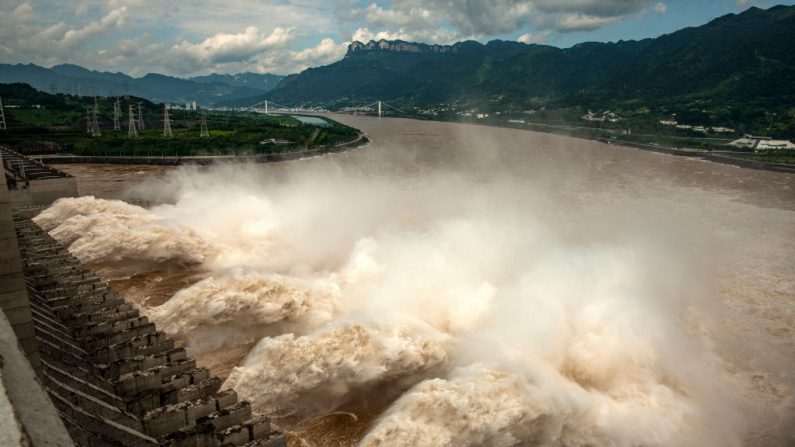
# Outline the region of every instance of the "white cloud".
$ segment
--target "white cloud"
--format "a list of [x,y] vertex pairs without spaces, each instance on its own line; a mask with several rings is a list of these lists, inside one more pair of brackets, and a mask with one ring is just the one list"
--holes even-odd
[[334,0],[195,0],[189,3],[179,0],[79,0],[68,2],[57,0],[0,0],[0,54],[5,62],[32,62],[42,65],[70,62],[101,70],[122,71],[136,75],[152,72],[183,75],[250,70],[287,73],[335,61],[344,55],[348,42],[386,39],[445,44],[468,39],[482,40],[517,33],[521,42],[545,42],[558,32],[592,30],[646,11],[664,13],[667,0]]
[[276,28],[269,34],[261,33],[257,27],[248,26],[243,33],[235,34],[218,33],[194,45],[186,41],[174,45],[171,50],[176,57],[188,57],[202,64],[220,64],[232,62],[242,62],[247,60],[267,49],[283,47],[294,37],[294,29]]
[[60,44],[67,46],[74,46],[79,45],[89,38],[93,37],[110,29],[119,27],[123,24],[127,14],[127,8],[123,7],[111,11],[99,21],[93,21],[84,27],[76,29],[68,29],[59,41]]
[[412,42],[430,42],[444,44],[453,43],[462,39],[462,37],[444,28],[413,31],[401,28],[396,31],[391,31],[385,30],[374,32],[370,31],[369,28],[358,28],[351,38],[352,41],[357,41],[366,43],[372,40],[376,41],[383,40],[400,40]]
[[535,34],[527,33],[523,34],[517,38],[517,41],[527,44],[536,44],[546,42],[550,36],[551,32],[547,30],[540,33]]
[[652,7],[652,11],[653,11],[659,14],[665,14],[667,11],[667,6],[666,4],[662,2],[658,2]]
[[32,6],[28,3],[22,3],[13,10],[12,15],[15,20],[24,21],[30,21],[36,18]]
[[530,25],[540,30],[555,29],[565,32],[579,30],[592,30],[641,12],[653,0],[393,0],[388,9],[375,2],[363,9],[354,9],[345,19],[363,21],[390,30],[400,29],[404,33],[414,33],[418,30],[448,28],[450,33],[460,38],[467,36],[478,37],[510,33]]
[[619,17],[600,17],[581,14],[567,14],[562,16],[558,22],[557,29],[561,32],[592,31],[601,27],[619,20]]

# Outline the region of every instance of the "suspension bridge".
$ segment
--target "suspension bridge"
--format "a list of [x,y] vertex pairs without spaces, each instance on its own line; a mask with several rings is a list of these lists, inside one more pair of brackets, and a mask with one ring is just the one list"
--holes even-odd
[[[409,113],[383,101],[379,100],[372,103],[363,105],[342,107],[338,112],[358,114],[370,114],[379,116],[392,115],[396,112],[401,115],[409,115]],[[265,100],[246,108],[246,110],[261,112],[268,114],[274,113],[278,114],[287,113],[316,113],[322,110],[297,107],[291,107],[276,103],[270,100]]]

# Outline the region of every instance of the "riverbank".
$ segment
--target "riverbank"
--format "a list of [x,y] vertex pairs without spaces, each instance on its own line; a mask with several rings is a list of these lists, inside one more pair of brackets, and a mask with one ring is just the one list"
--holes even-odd
[[330,148],[322,148],[300,151],[272,154],[244,155],[172,156],[131,156],[93,155],[89,156],[75,155],[40,155],[31,157],[47,164],[113,164],[174,166],[187,164],[206,165],[217,163],[242,162],[259,163],[266,163],[286,161],[317,156],[329,153],[341,152],[365,145],[370,141],[364,134],[360,134],[358,138],[352,141],[339,144]]
[[[618,145],[641,150],[686,157],[692,157],[716,163],[736,166],[751,169],[788,173],[795,173],[795,164],[777,163],[743,158],[732,155],[732,151],[714,151],[678,148],[655,144],[651,144],[594,136],[590,136],[562,131],[557,132],[552,130],[555,126],[532,123],[526,123],[534,127],[525,127],[511,123],[504,124],[494,121],[483,123],[471,121],[438,120],[423,118],[413,117],[409,119],[467,124],[501,128],[524,130],[554,135],[564,136],[591,141],[597,141],[607,144]],[[558,126],[562,130],[567,130],[565,126]],[[572,125],[572,129],[577,127]]]
[[795,173],[795,165],[768,162],[738,158],[730,155],[726,155],[728,151],[719,153],[715,152],[691,150],[685,149],[671,148],[657,145],[647,144],[600,138],[594,140],[609,144],[613,144],[648,151],[661,153],[678,156],[691,157],[696,157],[704,160],[723,164],[732,165],[745,168],[788,173]]

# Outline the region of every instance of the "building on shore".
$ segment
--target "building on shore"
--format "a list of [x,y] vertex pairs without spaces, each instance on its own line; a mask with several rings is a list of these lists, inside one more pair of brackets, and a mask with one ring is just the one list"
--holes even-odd
[[738,148],[753,149],[754,151],[775,150],[791,150],[795,149],[795,144],[788,140],[775,140],[770,137],[756,136],[746,134],[741,138],[731,142],[729,145]]

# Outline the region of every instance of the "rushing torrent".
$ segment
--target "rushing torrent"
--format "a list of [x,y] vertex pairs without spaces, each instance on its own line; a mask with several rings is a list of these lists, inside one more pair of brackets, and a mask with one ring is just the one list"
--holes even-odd
[[753,385],[716,352],[713,334],[720,331],[718,304],[709,294],[710,248],[720,244],[702,225],[645,201],[621,184],[597,191],[575,187],[566,192],[547,188],[547,180],[503,169],[501,157],[460,161],[452,169],[416,170],[413,158],[403,155],[377,154],[400,168],[391,175],[373,167],[372,158],[347,166],[316,160],[263,174],[262,167],[182,168],[131,193],[148,207],[89,197],[61,200],[34,219],[82,260],[96,265],[125,265],[129,274],[155,270],[165,263],[190,264],[206,271],[205,277],[147,312],[161,327],[200,349],[255,343],[247,357],[232,370],[227,382],[261,412],[321,415],[384,385],[401,389],[401,395],[373,422],[361,446],[446,446],[583,445],[730,446],[743,444],[749,432],[748,407],[743,398]]

